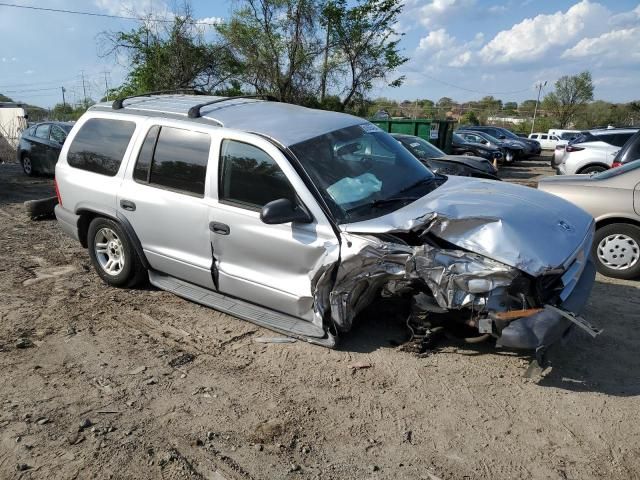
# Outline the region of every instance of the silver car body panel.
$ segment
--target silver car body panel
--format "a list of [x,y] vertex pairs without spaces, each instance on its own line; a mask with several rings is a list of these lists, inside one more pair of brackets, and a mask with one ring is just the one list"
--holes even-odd
[[[342,113],[312,109],[284,103],[266,101],[253,98],[239,98],[227,100],[221,103],[203,107],[201,111],[201,119],[213,121],[220,126],[242,131],[259,133],[275,139],[284,146],[289,146],[334,130],[364,123],[364,119]],[[188,111],[193,105],[225,98],[216,96],[184,95],[137,97],[124,101],[125,109],[120,111],[149,116],[155,114],[165,115],[170,114],[188,119]],[[97,110],[112,110],[112,103],[104,102],[91,107]],[[191,126],[196,122],[190,120]],[[286,128],[282,127],[286,122]]]
[[592,226],[593,219],[582,210],[569,202],[555,199],[533,189],[503,182],[450,176],[446,183],[430,194],[394,212],[371,220],[345,225],[344,230],[350,233],[391,233],[427,228],[430,233],[463,249],[477,253],[523,271],[533,276],[537,276],[560,267],[582,242]]
[[[75,216],[85,209],[115,218],[124,215],[135,230],[151,268],[224,295],[236,297],[309,322],[326,330],[349,331],[356,315],[378,295],[396,295],[423,284],[433,296],[435,310],[485,310],[496,307],[492,304],[523,271],[532,277],[563,273],[562,284],[568,299],[579,282],[592,284],[584,278],[584,249],[590,247],[593,221],[588,214],[567,202],[536,190],[501,182],[453,176],[429,194],[396,211],[370,220],[336,225],[325,215],[317,200],[280,149],[263,136],[271,137],[281,145],[290,145],[339,128],[364,123],[361,118],[258,100],[234,100],[202,109],[205,120],[187,119],[188,108],[213,97],[174,96],[163,99],[154,97],[126,100],[124,110],[111,110],[110,103],[93,107],[75,126],[63,148],[55,173],[64,203],[56,211],[67,232],[74,229]],[[221,143],[225,138],[245,142],[265,151],[278,165],[313,218],[310,224],[267,225],[259,219],[260,212],[219,201],[217,177]],[[135,182],[132,177],[136,156],[151,125],[159,124],[209,133],[211,140],[204,197],[200,198]],[[67,151],[86,119],[98,117],[133,121],[137,125],[117,175],[109,177],[70,167],[66,161]],[[233,235],[218,235],[209,229],[210,221],[228,224]],[[137,207],[134,213],[119,208],[121,199],[133,200]],[[420,241],[411,245],[401,239],[401,234],[417,235]]]

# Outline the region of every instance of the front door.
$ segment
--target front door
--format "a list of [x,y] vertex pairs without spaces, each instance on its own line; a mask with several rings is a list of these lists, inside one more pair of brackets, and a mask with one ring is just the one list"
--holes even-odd
[[118,197],[118,211],[128,219],[139,238],[150,266],[157,271],[209,288],[214,288],[211,272],[212,260],[208,224],[208,205],[205,198],[211,137],[206,131],[195,131],[168,122],[150,123],[144,129],[142,142],[137,158],[130,160]]
[[[330,224],[312,195],[282,153],[269,142],[254,135],[238,133],[220,140],[218,176],[211,188],[218,192],[209,212],[211,242],[214,259],[214,274],[219,291],[299,318],[319,321],[313,310],[314,276],[323,266],[337,262],[340,246]],[[308,224],[289,223],[274,225],[264,224],[260,218],[260,210],[267,202],[285,197],[302,205],[312,214],[314,221]]]

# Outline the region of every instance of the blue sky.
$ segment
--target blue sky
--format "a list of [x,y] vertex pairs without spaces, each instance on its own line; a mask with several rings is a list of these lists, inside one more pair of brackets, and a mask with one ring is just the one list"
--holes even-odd
[[[534,86],[537,81],[548,81],[547,92],[558,77],[588,69],[593,73],[596,98],[612,101],[628,101],[640,98],[640,3],[636,0],[597,1],[525,0],[406,0],[399,28],[404,34],[401,43],[404,54],[411,60],[398,72],[407,76],[404,86],[392,89],[379,84],[371,96],[386,96],[398,100],[449,96],[460,101],[472,100],[490,94],[505,100],[521,101],[535,96]],[[0,6],[0,92],[19,100],[48,107],[61,101],[61,85],[67,89],[66,100],[72,102],[82,98],[82,73],[89,96],[97,98],[104,94],[105,76],[110,85],[119,84],[127,70],[112,58],[100,58],[100,32],[133,28],[136,22],[19,9]],[[140,14],[150,11],[161,16],[172,2],[165,0],[14,0],[18,4],[121,15]],[[203,21],[223,21],[230,16],[231,0],[193,0],[194,16]]]

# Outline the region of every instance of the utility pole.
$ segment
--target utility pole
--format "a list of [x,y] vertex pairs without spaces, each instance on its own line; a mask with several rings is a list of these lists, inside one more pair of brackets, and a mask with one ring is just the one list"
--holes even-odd
[[87,101],[86,89],[85,82],[84,73],[85,72],[81,71],[82,82],[83,90],[83,104],[86,105]]
[[321,93],[320,100],[321,104],[324,102],[326,94],[326,87],[328,72],[328,58],[329,52],[330,30],[330,24],[328,19],[327,23],[326,34],[326,38],[324,52],[323,67],[321,81]]
[[65,94],[66,90],[65,90],[64,86],[61,86],[62,97],[63,103],[63,109],[66,110],[66,105]]
[[109,101],[109,90],[107,76],[107,72],[106,70],[102,73],[104,73],[105,85],[105,93],[106,101]]
[[533,134],[535,123],[536,115],[541,93],[541,89],[547,84],[547,80],[543,82],[545,83],[539,82],[535,85],[538,89],[538,93],[536,102],[534,110],[534,113],[532,121],[531,132],[529,133]]

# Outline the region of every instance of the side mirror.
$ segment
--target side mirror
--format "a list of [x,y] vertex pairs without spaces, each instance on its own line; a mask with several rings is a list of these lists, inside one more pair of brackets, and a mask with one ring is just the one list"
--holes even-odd
[[309,213],[299,205],[296,205],[286,198],[281,198],[270,202],[263,206],[260,215],[260,220],[266,224],[282,224],[291,222],[298,223],[310,223],[314,220]]
[[504,135],[499,135],[498,138],[499,139],[504,140],[502,139],[506,139],[506,136]]
[[488,144],[489,142],[487,140],[483,139],[482,141],[481,139],[481,144]]

